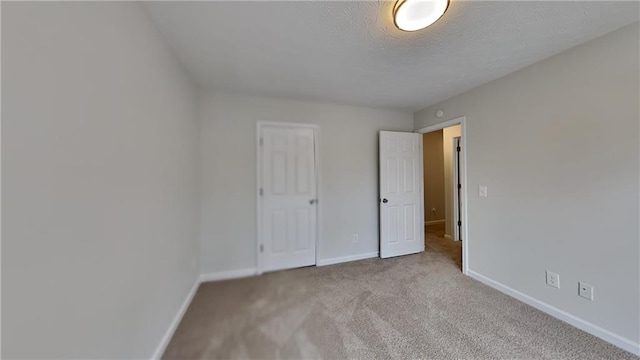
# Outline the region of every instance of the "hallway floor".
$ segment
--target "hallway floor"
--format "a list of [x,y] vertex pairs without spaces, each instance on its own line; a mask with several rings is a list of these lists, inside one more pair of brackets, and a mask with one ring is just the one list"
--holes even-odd
[[428,252],[432,252],[440,254],[449,258],[454,263],[458,265],[458,269],[462,272],[462,242],[450,240],[444,238],[445,232],[445,223],[437,224],[426,226],[425,237],[425,250]]

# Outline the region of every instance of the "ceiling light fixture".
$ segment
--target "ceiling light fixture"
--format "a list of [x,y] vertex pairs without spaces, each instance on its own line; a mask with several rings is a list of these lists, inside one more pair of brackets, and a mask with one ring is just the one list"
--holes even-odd
[[449,4],[449,0],[398,0],[395,5],[393,11],[394,23],[398,29],[409,32],[423,29],[440,19],[447,9]]

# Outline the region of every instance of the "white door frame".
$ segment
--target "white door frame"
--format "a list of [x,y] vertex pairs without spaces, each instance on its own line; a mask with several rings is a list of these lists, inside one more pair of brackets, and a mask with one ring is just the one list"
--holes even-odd
[[322,207],[320,188],[320,178],[319,173],[320,169],[319,142],[319,126],[315,124],[308,124],[288,122],[279,122],[257,121],[256,128],[256,162],[257,166],[256,183],[256,220],[257,224],[256,245],[256,274],[259,275],[263,273],[262,253],[260,249],[262,242],[262,197],[260,191],[262,184],[262,148],[261,143],[263,127],[303,128],[314,129],[314,150],[315,172],[316,196],[316,204],[315,208],[316,212],[315,257],[315,264],[317,267],[319,255],[319,247],[321,231],[321,205]]
[[463,274],[468,275],[469,249],[468,223],[467,208],[468,191],[467,172],[467,149],[466,120],[466,116],[463,116],[456,118],[415,130],[414,132],[422,134],[443,129],[450,126],[461,125],[461,138],[462,162],[460,169],[462,172],[462,178],[463,186],[461,194],[462,200],[461,198],[463,220],[462,229],[462,270]]

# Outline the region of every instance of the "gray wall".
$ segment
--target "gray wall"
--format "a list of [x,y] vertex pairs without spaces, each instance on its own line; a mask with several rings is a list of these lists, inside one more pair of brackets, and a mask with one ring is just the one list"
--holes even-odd
[[[378,226],[378,130],[412,131],[412,115],[408,113],[292,100],[214,93],[203,93],[200,100],[202,158],[201,185],[202,202],[201,221],[201,261],[203,273],[255,268],[256,262],[256,121],[315,123],[319,125],[320,167],[320,194],[319,199],[321,240],[318,252],[318,259],[324,259],[377,252],[379,247]],[[353,242],[354,233],[359,234],[359,242]]]
[[195,89],[157,35],[143,10],[135,3],[52,3],[2,2],[2,195],[2,358],[150,358],[197,277],[197,129]]
[[[444,109],[446,120],[467,115],[469,269],[637,343],[640,339],[639,308],[640,301],[639,216],[639,51],[639,28],[637,23],[612,33],[416,113],[415,129],[440,122],[434,115],[437,109]],[[577,281],[584,281],[594,286],[594,302],[577,297]],[[545,269],[561,274],[561,290],[545,285]],[[478,185],[488,185],[488,198],[478,198]]]

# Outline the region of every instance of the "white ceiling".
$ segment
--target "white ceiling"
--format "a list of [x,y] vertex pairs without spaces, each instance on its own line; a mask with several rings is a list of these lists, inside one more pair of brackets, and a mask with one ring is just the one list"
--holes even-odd
[[205,89],[221,90],[415,111],[453,96],[638,20],[639,2],[549,1],[452,1],[446,14],[436,23],[423,31],[408,33],[397,30],[393,25],[391,17],[393,2],[376,1],[278,2],[148,2],[146,6],[156,26],[199,85]]

